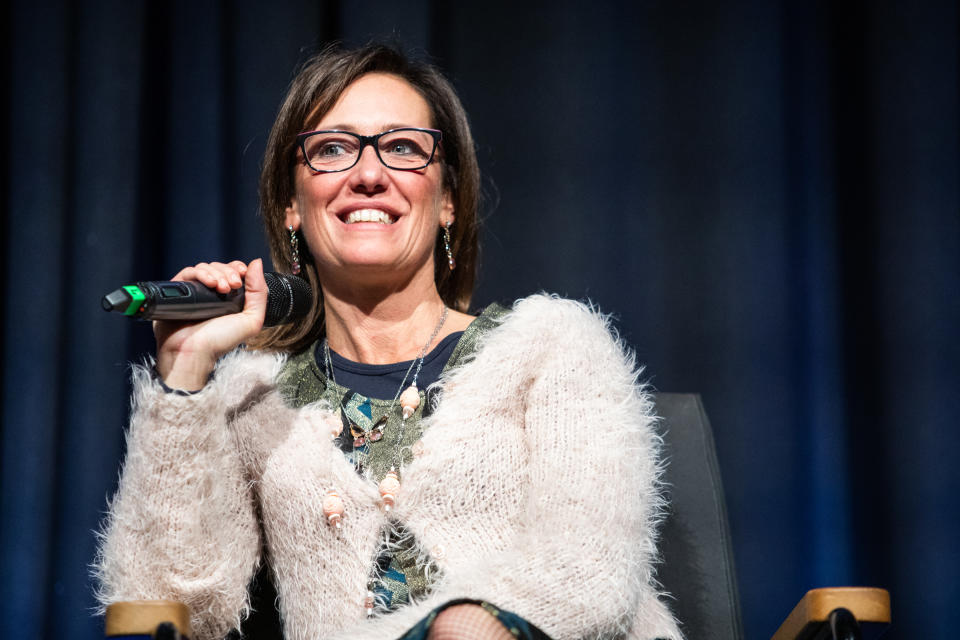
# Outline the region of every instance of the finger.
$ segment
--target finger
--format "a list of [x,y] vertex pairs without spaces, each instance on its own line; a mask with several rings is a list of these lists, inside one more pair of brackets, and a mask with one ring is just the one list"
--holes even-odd
[[197,280],[197,271],[196,267],[192,266],[190,267],[186,267],[180,270],[171,280],[174,281],[184,281]]
[[233,289],[238,289],[243,286],[243,276],[246,270],[246,265],[240,261],[234,261],[229,264],[216,262],[210,263],[203,262],[191,267],[184,268],[173,277],[172,281],[196,281],[210,288],[215,289],[221,293],[227,293]]
[[[238,288],[243,285],[236,273],[225,264],[217,262],[213,262],[205,265],[204,271],[212,276],[215,280],[214,284],[203,283],[216,288],[219,293],[228,293],[231,289]],[[234,278],[238,280],[235,285],[230,281]]]
[[[220,290],[218,282],[219,278],[217,273],[210,263],[201,262],[196,265],[182,269],[173,279],[175,281],[196,281],[210,288],[216,288]],[[220,292],[225,293],[229,291],[228,287]]]
[[237,289],[243,286],[243,279],[247,270],[247,266],[243,261],[235,260],[227,264],[226,267],[228,271],[228,280],[233,288]]
[[262,327],[267,304],[268,292],[263,273],[263,266],[262,259],[255,259],[249,263],[244,283],[245,289],[245,303],[243,313],[249,317],[258,331]]
[[210,263],[207,268],[217,277],[217,289],[222,293],[226,293],[233,289],[240,289],[243,285],[242,275],[235,265],[243,263],[237,261],[227,264],[216,262]]

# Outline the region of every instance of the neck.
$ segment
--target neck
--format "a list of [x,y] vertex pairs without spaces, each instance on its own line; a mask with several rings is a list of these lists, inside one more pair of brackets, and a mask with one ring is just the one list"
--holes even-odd
[[[340,288],[323,286],[326,334],[331,349],[347,359],[369,364],[385,364],[410,360],[417,358],[436,327],[445,306],[431,277],[429,283],[410,281],[399,290],[383,291],[366,289],[346,292]],[[435,343],[446,334],[442,330],[432,342]]]

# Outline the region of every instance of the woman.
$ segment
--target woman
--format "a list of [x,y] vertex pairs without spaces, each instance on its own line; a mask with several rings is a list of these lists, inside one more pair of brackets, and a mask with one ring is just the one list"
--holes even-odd
[[554,637],[681,637],[656,590],[652,567],[658,507],[656,445],[649,400],[635,385],[636,372],[599,315],[580,304],[539,295],[521,301],[510,311],[494,305],[475,317],[467,313],[476,265],[478,170],[466,116],[454,91],[436,70],[381,46],[354,51],[329,50],[309,62],[294,80],[271,133],[261,179],[261,202],[275,267],[306,276],[317,295],[310,321],[261,332],[266,294],[261,263],[199,264],[177,274],[223,291],[246,286],[244,312],[193,324],[156,323],[158,351],[154,369],[138,369],[127,459],[105,531],[98,566],[102,601],[171,598],[191,605],[195,638],[220,638],[249,614],[248,583],[261,565],[270,566],[287,638],[397,638],[412,628],[410,637],[465,638],[536,637],[540,629]]

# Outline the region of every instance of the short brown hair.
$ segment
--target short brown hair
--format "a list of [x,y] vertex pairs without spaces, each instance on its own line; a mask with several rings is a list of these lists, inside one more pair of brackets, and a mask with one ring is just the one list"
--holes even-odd
[[[479,255],[479,219],[480,177],[475,148],[466,113],[452,85],[434,65],[409,57],[395,48],[380,44],[374,44],[346,51],[338,45],[331,46],[307,60],[300,68],[292,82],[272,128],[266,147],[259,187],[260,205],[274,268],[283,272],[291,272],[291,261],[289,233],[285,225],[286,210],[295,196],[295,174],[298,161],[296,136],[329,111],[349,85],[363,75],[375,72],[392,74],[405,80],[424,97],[432,113],[431,126],[442,131],[442,184],[450,193],[457,221],[451,228],[451,247],[456,260],[456,269],[450,271],[442,242],[437,242],[435,248],[435,279],[439,293],[447,305],[462,312],[468,311],[473,291]],[[309,281],[314,294],[314,305],[307,319],[301,322],[267,329],[249,343],[251,348],[295,352],[301,351],[323,335],[323,301],[317,272],[308,248],[302,246],[300,253],[301,274]]]

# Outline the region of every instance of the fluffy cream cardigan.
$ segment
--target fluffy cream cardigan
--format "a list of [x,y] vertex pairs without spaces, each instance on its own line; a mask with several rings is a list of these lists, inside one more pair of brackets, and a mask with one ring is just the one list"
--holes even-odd
[[[314,405],[292,410],[273,384],[283,364],[282,357],[239,350],[222,360],[210,385],[193,396],[164,393],[143,369],[137,369],[126,462],[105,526],[97,564],[100,603],[138,599],[176,599],[191,606],[195,640],[221,638],[248,613],[248,584],[261,562],[268,561],[274,574],[287,640],[331,638],[385,640],[396,638],[437,605],[457,597],[483,599],[520,614],[555,638],[681,638],[677,625],[658,593],[654,579],[655,531],[662,505],[658,487],[658,444],[650,400],[638,385],[634,362],[614,338],[604,318],[580,303],[537,295],[518,302],[505,320],[482,338],[474,360],[445,374],[440,403],[423,424],[424,434],[413,462],[405,467],[398,502],[389,518],[381,509],[376,485],[359,476],[331,441],[329,407]],[[400,522],[414,535],[424,556],[441,569],[430,595],[391,614],[365,619],[366,584],[386,526]],[[331,488],[345,501],[344,527],[339,532],[326,524],[320,502]]]

